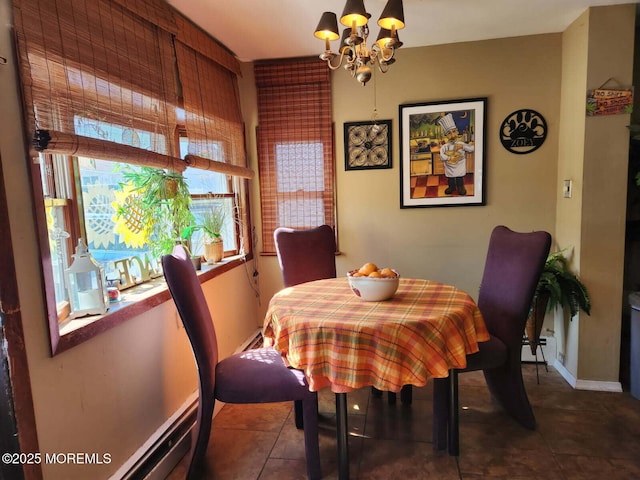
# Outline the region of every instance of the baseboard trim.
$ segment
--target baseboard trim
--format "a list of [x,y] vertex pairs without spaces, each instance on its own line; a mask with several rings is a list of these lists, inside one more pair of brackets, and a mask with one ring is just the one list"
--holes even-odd
[[111,476],[109,480],[130,480],[163,478],[167,476],[158,476],[159,471],[170,471],[188,450],[190,441],[190,433],[196,418],[198,403],[198,391],[190,395],[187,399],[173,415],[163,423],[125,463]]
[[262,347],[263,341],[262,332],[262,328],[257,328],[254,332],[250,334],[248,338],[235,350],[234,354],[246,351],[251,349],[258,348]]
[[587,380],[583,380],[577,379],[556,359],[553,366],[561,375],[574,389],[579,390],[599,391],[608,392],[614,392],[619,393],[623,391],[622,386],[620,382],[597,381]]

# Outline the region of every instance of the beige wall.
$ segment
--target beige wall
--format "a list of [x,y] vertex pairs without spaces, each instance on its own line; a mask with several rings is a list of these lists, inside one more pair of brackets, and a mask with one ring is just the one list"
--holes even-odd
[[[495,225],[504,224],[521,231],[543,229],[553,233],[555,222],[557,152],[561,57],[561,35],[554,34],[431,47],[402,49],[397,52],[397,61],[385,75],[376,73],[376,80],[363,87],[341,69],[333,73],[333,101],[336,142],[338,227],[341,255],[337,260],[339,276],[367,261],[396,268],[403,276],[428,278],[459,285],[476,298],[490,232]],[[488,97],[485,166],[487,206],[400,209],[400,158],[398,105],[405,103],[442,101],[478,97]],[[379,119],[392,119],[393,168],[381,170],[344,171],[343,122],[371,120],[375,95]],[[549,124],[549,136],[541,148],[528,155],[513,155],[502,147],[498,139],[499,126],[507,115],[520,108],[531,108],[541,113]],[[282,285],[276,259],[264,256],[261,260],[262,314],[270,297]],[[244,65],[242,86],[250,97],[254,95],[250,66]],[[250,133],[255,127],[255,115],[248,116]],[[277,285],[269,285],[265,279],[277,281]],[[258,213],[259,205],[254,201],[254,208]],[[259,216],[255,217],[259,229]]]
[[[32,387],[38,438],[42,454],[61,452],[109,453],[113,458],[110,464],[101,466],[43,465],[44,478],[66,480],[107,479],[197,390],[197,379],[192,353],[172,302],[167,302],[51,359],[46,318],[41,290],[39,259],[34,227],[28,167],[23,146],[15,67],[11,52],[10,12],[8,0],[0,0],[0,55],[10,57],[8,65],[0,66],[0,154],[5,178],[21,308]],[[256,316],[257,300],[244,267],[239,267],[204,284],[205,292],[214,316],[222,355],[226,356],[237,348],[257,327]]]
[[591,294],[593,307],[591,317],[582,313],[570,323],[564,318],[558,330],[566,332],[565,366],[574,377],[581,380],[618,382],[621,317],[623,297],[624,238],[626,219],[626,194],[630,115],[584,117],[585,92],[597,88],[610,79],[615,79],[609,86],[624,86],[633,84],[633,50],[635,26],[635,5],[592,8],[573,23],[563,36],[563,93],[562,128],[559,168],[560,178],[573,178],[577,185],[575,198],[558,200],[557,236],[562,241],[561,246],[575,245],[574,265]]
[[[584,111],[586,91],[586,80],[588,45],[588,27],[589,11],[582,15],[564,32],[562,45],[563,53],[561,112],[558,171],[556,246],[567,250],[567,254],[573,260],[580,257],[581,239],[580,232],[583,197],[584,131],[586,121]],[[575,375],[577,371],[578,320],[570,323],[558,312],[554,324],[554,328],[561,359],[567,369]],[[564,199],[559,187],[565,178],[573,182],[571,199]],[[578,271],[577,262],[573,261],[573,268]]]

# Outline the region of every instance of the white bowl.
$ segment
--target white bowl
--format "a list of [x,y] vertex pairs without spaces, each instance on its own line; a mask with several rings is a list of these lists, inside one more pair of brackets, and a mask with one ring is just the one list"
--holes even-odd
[[354,272],[347,272],[347,276],[351,290],[357,296],[366,301],[382,301],[392,298],[397,290],[399,283],[399,274],[394,278],[373,278],[364,276],[358,277],[351,276]]

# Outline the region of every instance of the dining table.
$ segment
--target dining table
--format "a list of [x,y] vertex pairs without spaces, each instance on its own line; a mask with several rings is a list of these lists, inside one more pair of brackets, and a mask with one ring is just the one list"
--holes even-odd
[[330,387],[336,398],[336,420],[339,480],[349,480],[349,470],[347,407],[347,393],[363,387],[374,387],[380,391],[400,392],[404,385],[424,386],[431,378],[448,378],[449,370],[466,367],[466,355],[478,352],[478,343],[490,338],[480,310],[470,295],[454,286],[430,280],[400,277],[396,293],[389,300],[373,302],[366,301],[352,292],[347,277],[318,280],[300,284],[280,290],[270,300],[263,326],[263,336],[267,345],[271,345],[282,354],[288,366],[304,371],[311,392]]

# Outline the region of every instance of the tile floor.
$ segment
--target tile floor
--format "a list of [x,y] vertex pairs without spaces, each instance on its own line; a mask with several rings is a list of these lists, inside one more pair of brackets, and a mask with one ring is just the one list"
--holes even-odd
[[[386,395],[381,399],[371,397],[369,388],[348,394],[351,467],[351,480],[437,479],[572,480],[594,479],[619,480],[640,479],[640,401],[625,393],[592,392],[573,390],[551,366],[547,374],[543,366],[539,366],[540,384],[536,383],[535,365],[524,365],[526,387],[539,424],[536,431],[526,430],[505,415],[489,396],[482,374],[477,372],[460,375],[460,416],[461,452],[457,461],[443,452],[433,451],[431,441],[431,387],[415,388],[412,406],[388,405]],[[203,480],[284,480],[305,479],[303,434],[294,427],[291,404],[226,405],[215,418]],[[324,479],[337,479],[334,395],[324,390],[320,395],[321,428],[320,443]],[[170,475],[167,480],[183,479],[185,474],[185,458]]]

